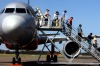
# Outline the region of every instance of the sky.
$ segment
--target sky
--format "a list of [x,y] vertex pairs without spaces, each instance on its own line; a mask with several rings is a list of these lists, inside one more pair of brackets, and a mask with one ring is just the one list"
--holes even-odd
[[[80,23],[81,25],[82,23],[82,27],[84,35],[86,36],[90,33],[93,33],[93,35],[99,35],[100,37],[100,32],[99,27],[100,29],[100,22],[99,24],[100,18],[100,0],[30,0],[30,5],[34,8],[37,6],[41,9],[42,13],[45,13],[45,10],[48,9],[50,10],[49,13],[53,18],[53,15],[55,11],[59,11],[60,15],[61,16],[64,10],[67,10],[66,17],[67,20],[69,17],[73,17],[74,18],[73,21],[73,25],[76,29]],[[19,1],[27,3],[27,0],[0,0],[0,10],[5,6],[10,3],[12,2]],[[3,47],[5,46],[0,46],[0,49],[7,49]],[[98,38],[98,43],[100,43],[100,38]]]

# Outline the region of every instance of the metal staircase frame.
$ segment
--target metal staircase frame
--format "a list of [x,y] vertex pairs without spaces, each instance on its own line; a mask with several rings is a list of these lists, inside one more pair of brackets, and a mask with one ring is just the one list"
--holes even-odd
[[[75,39],[72,35],[71,37],[73,37],[74,41],[75,41],[80,45],[82,49],[90,54],[92,55],[90,56],[93,56],[96,60],[100,62],[100,57],[99,58],[98,53],[100,55],[100,52],[98,50],[97,52],[98,54],[93,53],[92,51],[87,48],[82,44],[78,41],[76,39],[76,37]],[[77,33],[76,29],[72,26],[72,30],[76,31],[74,32]],[[82,40],[82,41],[85,45],[88,44],[89,46],[89,44]],[[66,24],[65,26],[68,31],[68,28]],[[96,49],[92,47],[92,50],[94,50]],[[74,35],[75,35],[73,32],[71,33]],[[79,35],[78,37],[80,37],[82,39]]]
[[[53,43],[53,39],[57,36],[55,34],[54,37],[52,39],[48,37],[44,31],[43,30],[39,30],[45,35],[46,38],[47,36],[47,40],[44,45],[42,49],[41,53],[38,58],[37,62],[39,62],[40,58],[45,47],[49,50],[50,53],[50,51],[47,45],[46,44],[47,41],[49,40],[52,45],[54,45],[54,46],[61,54],[66,60],[69,64],[70,63],[74,60],[75,56],[74,54],[72,58],[67,58],[65,54],[64,54],[62,50],[60,50],[56,45],[54,41]],[[69,37],[67,37],[66,40],[69,40],[67,38]],[[59,33],[59,31],[56,32]]]
[[[93,53],[91,50],[90,50],[83,45],[83,43],[88,46],[89,45],[88,43],[82,40],[81,42],[83,42],[83,43],[81,43],[76,38],[77,35],[79,37],[77,34],[77,32],[76,29],[72,26],[72,32],[71,32],[71,36],[68,35],[66,36],[66,40],[70,39],[71,40],[77,42],[79,44],[80,48],[82,48],[84,51],[88,52],[90,55],[93,56],[96,60],[100,62],[100,57],[98,56],[98,54],[100,55],[100,52],[97,51],[98,52],[98,54]],[[43,51],[45,47],[47,48],[49,51],[50,52],[50,50],[49,49],[48,46],[46,45],[47,41],[49,40],[52,45],[54,45],[55,48],[57,49],[67,61],[68,63],[72,62],[74,60],[75,56],[73,55],[73,57],[69,59],[69,58],[66,57],[66,55],[65,55],[62,50],[59,49],[59,48],[55,45],[55,43],[53,42],[53,40],[56,36],[55,34],[54,37],[51,39],[47,36],[46,33],[44,32],[45,31],[40,29],[40,30],[37,31],[39,31],[46,36],[45,37],[47,37],[47,39],[44,45],[41,52],[43,52]],[[65,27],[65,29],[63,29],[60,32],[62,32],[65,35],[66,32],[65,32],[65,30],[68,30],[69,28],[67,27],[66,23],[65,23],[63,21],[64,25],[63,26]],[[36,7],[36,10],[38,10],[39,13],[40,13],[41,16],[41,20],[43,20],[43,15],[42,13],[38,7]],[[42,54],[42,53],[40,55],[37,61],[39,61]],[[92,48],[92,50],[95,50],[95,48]],[[59,29],[57,33],[59,33]],[[51,27],[48,27],[48,28],[51,28]],[[75,31],[73,32],[73,31]],[[74,33],[74,32],[76,32]],[[82,39],[82,38],[80,37]],[[88,44],[88,45],[87,44]]]

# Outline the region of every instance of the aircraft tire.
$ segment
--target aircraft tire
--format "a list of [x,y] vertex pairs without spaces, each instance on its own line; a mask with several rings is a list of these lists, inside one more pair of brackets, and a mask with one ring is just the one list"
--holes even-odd
[[21,58],[18,58],[18,64],[21,64]]
[[47,58],[47,62],[50,62],[51,60],[50,55],[47,55],[46,60]]
[[15,58],[16,57],[13,57],[12,62],[12,64],[15,64],[16,63]]
[[54,55],[53,61],[56,62],[57,62],[57,55]]

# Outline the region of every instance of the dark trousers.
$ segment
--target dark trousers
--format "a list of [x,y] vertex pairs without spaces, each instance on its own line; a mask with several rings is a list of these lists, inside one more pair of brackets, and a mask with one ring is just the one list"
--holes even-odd
[[82,34],[80,33],[78,33],[78,41],[81,42]]
[[82,34],[80,33],[78,33],[78,37],[79,35],[82,39]]

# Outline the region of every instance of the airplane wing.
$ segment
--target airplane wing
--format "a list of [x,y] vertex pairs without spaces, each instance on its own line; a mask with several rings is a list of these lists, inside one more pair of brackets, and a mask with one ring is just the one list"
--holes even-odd
[[[100,38],[100,36],[95,36],[98,38]],[[94,36],[93,35],[93,37],[94,37]]]
[[[51,36],[56,35],[61,35],[59,34],[46,34],[46,36]],[[45,36],[44,34],[40,34],[40,36]]]
[[100,36],[97,36],[97,38],[100,38]]
[[[50,37],[50,39],[54,42],[59,42],[66,41],[68,39],[65,37],[58,37],[54,38]],[[49,39],[46,37],[42,37],[40,38],[39,39],[39,45],[44,44],[47,40],[47,43],[50,43],[50,41],[46,39]]]

